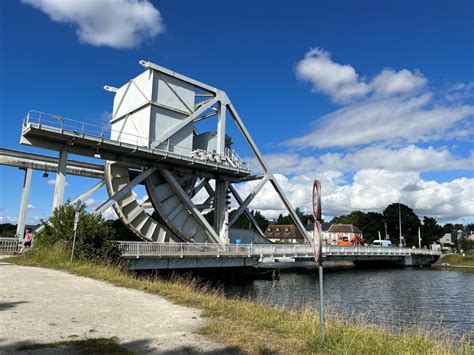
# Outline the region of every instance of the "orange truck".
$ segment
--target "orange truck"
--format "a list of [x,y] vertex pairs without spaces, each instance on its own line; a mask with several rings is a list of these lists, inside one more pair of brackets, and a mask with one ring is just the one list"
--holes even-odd
[[359,235],[354,235],[349,241],[349,237],[343,235],[339,235],[338,238],[338,245],[341,246],[365,246],[365,242],[363,238],[358,236]]

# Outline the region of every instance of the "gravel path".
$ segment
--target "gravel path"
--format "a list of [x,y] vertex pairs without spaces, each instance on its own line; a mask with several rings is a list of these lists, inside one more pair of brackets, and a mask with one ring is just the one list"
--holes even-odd
[[117,337],[120,344],[138,353],[211,353],[234,352],[208,340],[204,337],[195,333],[204,322],[200,315],[200,310],[176,305],[159,296],[148,294],[141,291],[114,286],[107,283],[54,270],[21,266],[0,262],[0,352],[13,351],[23,345],[89,338]]

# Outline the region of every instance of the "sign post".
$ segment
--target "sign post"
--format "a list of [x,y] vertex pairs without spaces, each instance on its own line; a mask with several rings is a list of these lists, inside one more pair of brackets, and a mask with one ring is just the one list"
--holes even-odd
[[322,250],[322,240],[321,217],[321,186],[319,181],[315,179],[313,186],[313,215],[315,220],[314,224],[313,239],[313,246],[314,256],[315,262],[319,264],[318,266],[319,272],[319,285],[320,307],[320,333],[321,337],[324,337],[324,307],[323,284],[323,273]]
[[77,230],[79,220],[79,216],[80,216],[79,212],[75,212],[74,224],[73,231],[74,229],[73,242],[71,254],[71,262],[73,261],[75,245],[76,240]]

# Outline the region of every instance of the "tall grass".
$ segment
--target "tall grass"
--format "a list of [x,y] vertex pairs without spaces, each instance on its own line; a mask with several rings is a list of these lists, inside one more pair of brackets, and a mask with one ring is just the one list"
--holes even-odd
[[165,280],[150,277],[140,278],[129,274],[125,267],[118,265],[114,266],[80,260],[70,263],[65,247],[56,246],[46,251],[42,250],[34,250],[24,255],[12,257],[9,261],[24,265],[39,266],[63,270],[79,275],[105,281],[115,285],[137,289],[163,296],[178,304],[196,307],[203,310],[202,316],[209,318],[207,324],[201,329],[201,333],[216,341],[235,346],[246,352],[257,353],[332,354],[352,354],[435,353],[470,353],[467,338],[455,339],[447,333],[433,333],[421,327],[405,329],[396,333],[381,326],[372,324],[362,317],[355,316],[347,318],[335,313],[328,314],[325,321],[326,333],[323,339],[319,333],[319,317],[316,310],[308,308],[300,312],[270,307],[264,304],[233,298],[225,298],[221,292],[198,284],[190,279],[179,279]]
[[440,263],[447,263],[451,265],[458,266],[474,266],[474,255],[465,255],[465,256],[457,254],[447,254],[449,255],[444,255],[440,261]]

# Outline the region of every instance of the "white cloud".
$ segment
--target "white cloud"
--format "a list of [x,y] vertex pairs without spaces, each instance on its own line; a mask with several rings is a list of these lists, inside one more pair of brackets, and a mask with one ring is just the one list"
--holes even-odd
[[[311,204],[311,191],[313,179],[317,178],[321,181],[322,189],[322,206],[323,216],[328,217],[349,213],[356,210],[381,212],[387,205],[399,201],[413,208],[416,213],[421,217],[426,215],[437,219],[441,222],[471,220],[474,215],[474,179],[463,178],[441,183],[434,181],[422,179],[418,172],[404,172],[388,171],[380,169],[364,169],[355,174],[352,183],[344,182],[342,171],[330,171],[313,175],[305,174],[289,177],[279,174],[275,175],[285,193],[294,207],[299,207],[309,213]],[[270,218],[277,217],[279,213],[287,214],[270,184],[267,184],[251,203],[250,208],[259,209],[266,216]],[[251,182],[240,187],[239,191],[244,198],[249,193],[256,182]]]
[[380,142],[413,143],[443,139],[468,139],[474,132],[471,121],[466,120],[474,115],[474,105],[462,104],[461,100],[473,96],[474,83],[456,83],[437,96],[425,89],[428,81],[420,71],[384,69],[370,81],[360,77],[354,68],[347,64],[343,65],[332,61],[329,52],[322,49],[311,49],[297,65],[296,70],[297,78],[313,83],[313,91],[326,94],[335,102],[345,106],[314,121],[310,132],[285,142],[289,145],[298,148],[350,147]]
[[12,224],[16,224],[18,219],[17,218],[16,216],[0,216],[0,224],[4,224],[8,223]]
[[330,53],[320,48],[315,48],[306,53],[305,58],[298,63],[296,68],[296,72],[299,78],[312,83],[314,91],[324,93],[330,96],[334,102],[341,103],[347,103],[353,99],[364,96],[369,90],[369,86],[365,83],[359,80],[358,75],[353,67],[349,65],[343,65],[336,63],[331,60]]
[[[106,200],[98,200],[91,198],[90,198],[83,202],[89,209],[94,210],[102,204]],[[118,218],[113,207],[109,207],[108,209],[103,212],[102,213],[102,217],[106,220],[114,220]]]
[[142,41],[156,36],[165,30],[160,12],[147,0],[102,0],[98,1],[86,0],[22,0],[23,2],[41,10],[49,16],[52,21],[70,24],[74,27],[80,42],[96,46],[106,46],[114,48],[129,48],[138,46]]
[[[412,145],[399,148],[393,148],[375,145],[344,153],[325,153],[318,156],[303,156],[297,153],[276,153],[263,156],[273,172],[289,175],[326,172],[327,171],[354,171],[362,169],[383,169],[393,171],[410,171],[417,172],[459,170],[474,170],[474,152],[467,158],[454,156],[447,148],[439,148],[431,147],[423,148]],[[257,171],[258,164],[255,158],[243,159],[249,162],[253,170]]]
[[313,85],[312,91],[323,93],[329,96],[335,103],[346,104],[357,99],[365,98],[369,94],[379,97],[386,97],[401,94],[412,93],[424,87],[428,81],[419,71],[412,72],[406,69],[398,71],[389,68],[384,70],[371,81],[367,81],[359,78],[359,75],[351,65],[345,64],[340,64],[333,61],[329,52],[318,47],[307,52],[302,60],[296,65],[296,73],[298,78],[302,80],[311,82]]
[[411,71],[404,69],[397,72],[391,69],[384,69],[381,73],[374,78],[371,85],[376,94],[383,96],[390,96],[398,94],[402,94],[412,92],[420,89],[427,84],[428,80],[419,72],[412,73]]
[[[56,181],[53,177],[53,179],[48,179],[46,182],[47,184],[51,186],[55,186]],[[69,187],[70,185],[66,180],[65,185],[65,187]]]
[[436,105],[432,99],[432,95],[426,93],[411,97],[397,97],[374,100],[369,100],[342,108],[326,115],[314,122],[312,131],[300,137],[291,139],[285,143],[298,148],[309,147],[315,148],[332,147],[345,147],[362,145],[377,142],[420,142],[452,137],[469,135],[469,122],[461,129],[454,126],[474,114],[474,106],[461,104],[449,106]]
[[31,209],[32,210],[36,209],[36,206],[33,204],[28,204],[27,207],[27,209]]

